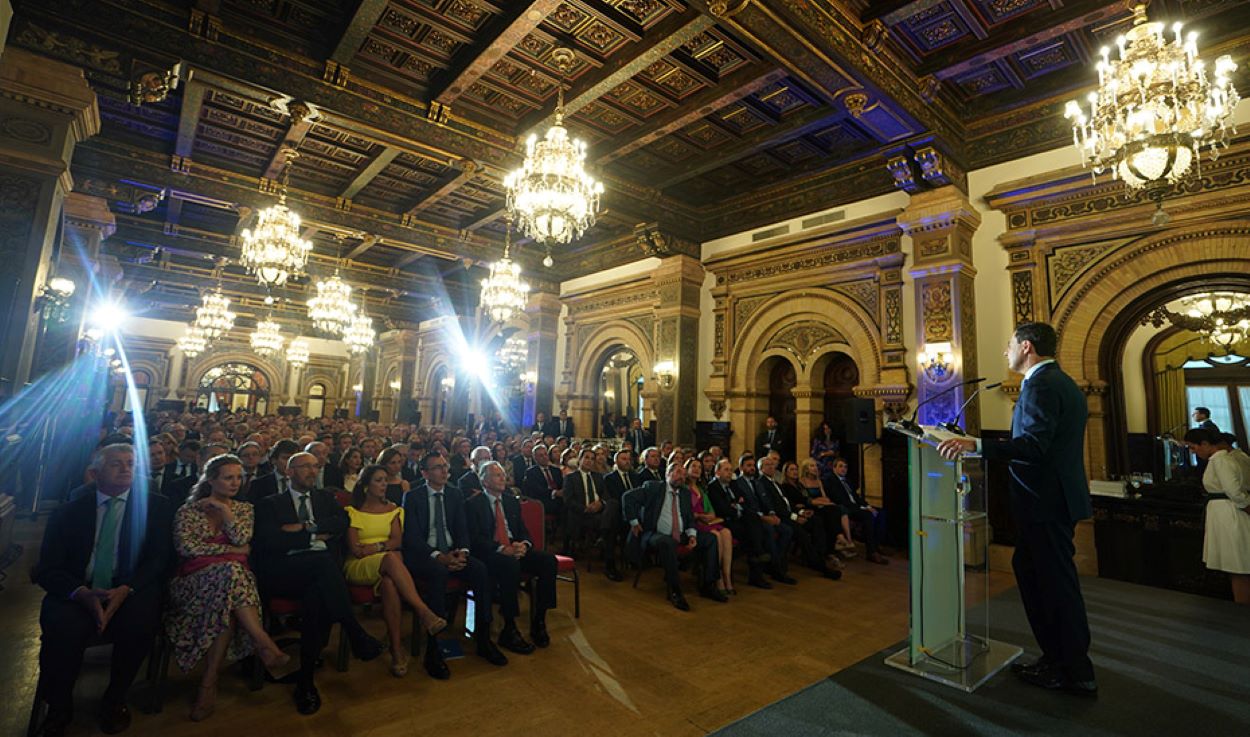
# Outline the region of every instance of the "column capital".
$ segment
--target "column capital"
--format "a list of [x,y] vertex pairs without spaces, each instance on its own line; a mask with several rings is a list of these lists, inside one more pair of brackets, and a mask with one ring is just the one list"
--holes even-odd
[[916,193],[912,196],[908,205],[897,217],[897,223],[905,233],[914,237],[925,232],[937,232],[957,226],[962,226],[975,230],[981,223],[981,216],[971,202],[968,196],[954,186],[946,186],[938,189]]
[[116,229],[116,219],[105,198],[84,194],[80,192],[71,192],[66,195],[63,212],[67,226],[91,230],[98,233],[101,240],[111,237]]

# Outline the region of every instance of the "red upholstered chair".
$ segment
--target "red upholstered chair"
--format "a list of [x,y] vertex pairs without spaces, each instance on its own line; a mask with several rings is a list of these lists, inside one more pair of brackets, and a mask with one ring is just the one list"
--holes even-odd
[[[544,509],[541,503],[529,499],[521,498],[521,505],[522,521],[532,537],[536,548],[541,550],[545,549]],[[580,583],[576,562],[572,557],[556,555],[557,565],[557,580],[571,582],[574,586],[575,608],[575,618],[580,618]],[[532,600],[534,593],[532,585],[526,582],[526,589],[531,598],[531,611],[533,611]]]

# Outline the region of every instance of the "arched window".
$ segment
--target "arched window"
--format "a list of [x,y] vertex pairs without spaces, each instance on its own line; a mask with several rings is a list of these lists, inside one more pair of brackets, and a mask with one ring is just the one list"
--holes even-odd
[[307,415],[311,418],[320,418],[324,416],[326,390],[326,386],[321,383],[314,383],[309,389],[309,397],[307,401]]
[[256,367],[245,363],[227,363],[209,369],[200,380],[196,397],[196,406],[210,410],[225,409],[237,410],[244,409],[256,414],[266,414],[270,386],[269,382],[265,374]]

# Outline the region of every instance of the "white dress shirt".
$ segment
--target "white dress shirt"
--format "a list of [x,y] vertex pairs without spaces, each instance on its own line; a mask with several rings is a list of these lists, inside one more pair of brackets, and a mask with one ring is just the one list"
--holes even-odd
[[[316,537],[317,529],[313,504],[311,497],[311,491],[303,493],[296,490],[287,482],[287,491],[296,511],[297,517],[300,504],[299,501],[301,496],[308,496],[307,505],[309,521],[309,529],[310,541],[308,550],[315,551],[325,551],[328,549],[324,540],[321,540]],[[296,553],[303,551],[290,551]]]

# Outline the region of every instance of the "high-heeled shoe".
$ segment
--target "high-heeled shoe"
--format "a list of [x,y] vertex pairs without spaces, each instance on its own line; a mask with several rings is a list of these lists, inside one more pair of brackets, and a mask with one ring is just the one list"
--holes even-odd
[[280,670],[291,662],[291,656],[283,652],[275,646],[269,647],[263,647],[257,648],[256,654],[260,659],[266,670],[275,678],[281,678]]
[[200,722],[206,720],[214,713],[217,688],[216,683],[209,685],[200,684],[199,693],[197,699],[190,712],[190,719],[194,722]]
[[445,619],[434,614],[431,610],[427,610],[427,614],[421,616],[421,623],[429,635],[434,636],[445,630],[448,624]]

